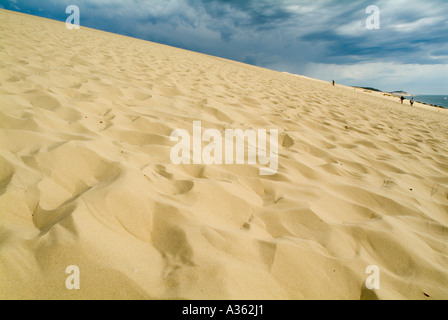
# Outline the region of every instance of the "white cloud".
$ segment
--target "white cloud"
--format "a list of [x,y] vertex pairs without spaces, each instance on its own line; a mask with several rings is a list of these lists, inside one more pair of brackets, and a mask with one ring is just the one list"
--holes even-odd
[[418,19],[418,20],[407,23],[403,23],[392,25],[391,24],[391,29],[402,32],[412,32],[416,31],[433,26],[437,26],[440,23],[444,22],[445,19],[441,17],[425,17],[427,18]]
[[384,63],[376,62],[378,63],[366,63],[350,65],[343,65],[316,63],[310,63],[306,65],[304,75],[324,80],[338,79],[338,82],[354,86],[365,86],[374,87],[385,91],[404,90],[414,94],[428,94],[447,93],[448,87],[448,80],[446,76],[448,73],[448,64],[442,64],[433,65],[411,64]]

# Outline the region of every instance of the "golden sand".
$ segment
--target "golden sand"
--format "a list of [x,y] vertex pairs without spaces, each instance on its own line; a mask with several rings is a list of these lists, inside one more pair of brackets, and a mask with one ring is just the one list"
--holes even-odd
[[[389,96],[274,71],[87,28],[70,30],[61,22],[0,10],[0,299],[378,299],[448,299],[448,111],[416,104],[412,108]],[[191,130],[193,121],[201,121],[204,128],[278,129],[279,133],[279,171],[273,176],[260,176],[260,164],[224,165],[175,165],[170,161],[171,133],[176,128]],[[366,288],[367,268],[373,265],[380,271],[380,290]],[[73,265],[79,268],[80,289],[67,290],[67,267]]]

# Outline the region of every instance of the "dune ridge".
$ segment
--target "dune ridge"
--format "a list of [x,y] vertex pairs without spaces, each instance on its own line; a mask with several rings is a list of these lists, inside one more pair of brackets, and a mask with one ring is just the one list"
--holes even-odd
[[[69,30],[59,22],[0,9],[0,219],[0,299],[448,299],[448,112],[415,103],[414,108],[383,95],[275,71],[91,29]],[[201,121],[204,129],[279,129],[279,169],[274,176],[260,176],[259,165],[172,165],[170,133],[176,128],[191,130],[193,121]],[[67,265],[80,267],[80,290],[70,290],[65,287]],[[382,288],[373,291],[366,288],[367,266],[379,266]]]

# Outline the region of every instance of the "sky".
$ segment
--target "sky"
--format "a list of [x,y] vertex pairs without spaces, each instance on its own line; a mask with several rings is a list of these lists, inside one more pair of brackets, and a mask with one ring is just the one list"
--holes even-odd
[[[80,25],[160,43],[247,63],[279,71],[292,73],[353,86],[371,87],[386,91],[406,91],[412,95],[423,94],[448,94],[448,0],[234,0],[0,0],[0,7],[56,20],[65,21],[71,15],[65,11],[68,5],[77,5],[80,11]],[[374,11],[368,9],[371,5],[376,6]]]

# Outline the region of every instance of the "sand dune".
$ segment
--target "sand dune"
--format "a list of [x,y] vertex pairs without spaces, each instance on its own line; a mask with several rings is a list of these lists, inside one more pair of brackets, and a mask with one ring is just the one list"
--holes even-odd
[[[413,109],[392,97],[279,72],[90,29],[68,30],[61,22],[0,10],[0,299],[448,299],[448,111],[416,104]],[[170,160],[172,130],[179,129],[192,130],[193,121],[201,121],[204,129],[277,129],[279,133],[279,168],[275,175],[260,176],[260,164],[222,165],[174,165]],[[80,267],[80,290],[66,289],[66,267],[72,265]],[[380,289],[368,290],[366,268],[372,264],[380,268]]]

